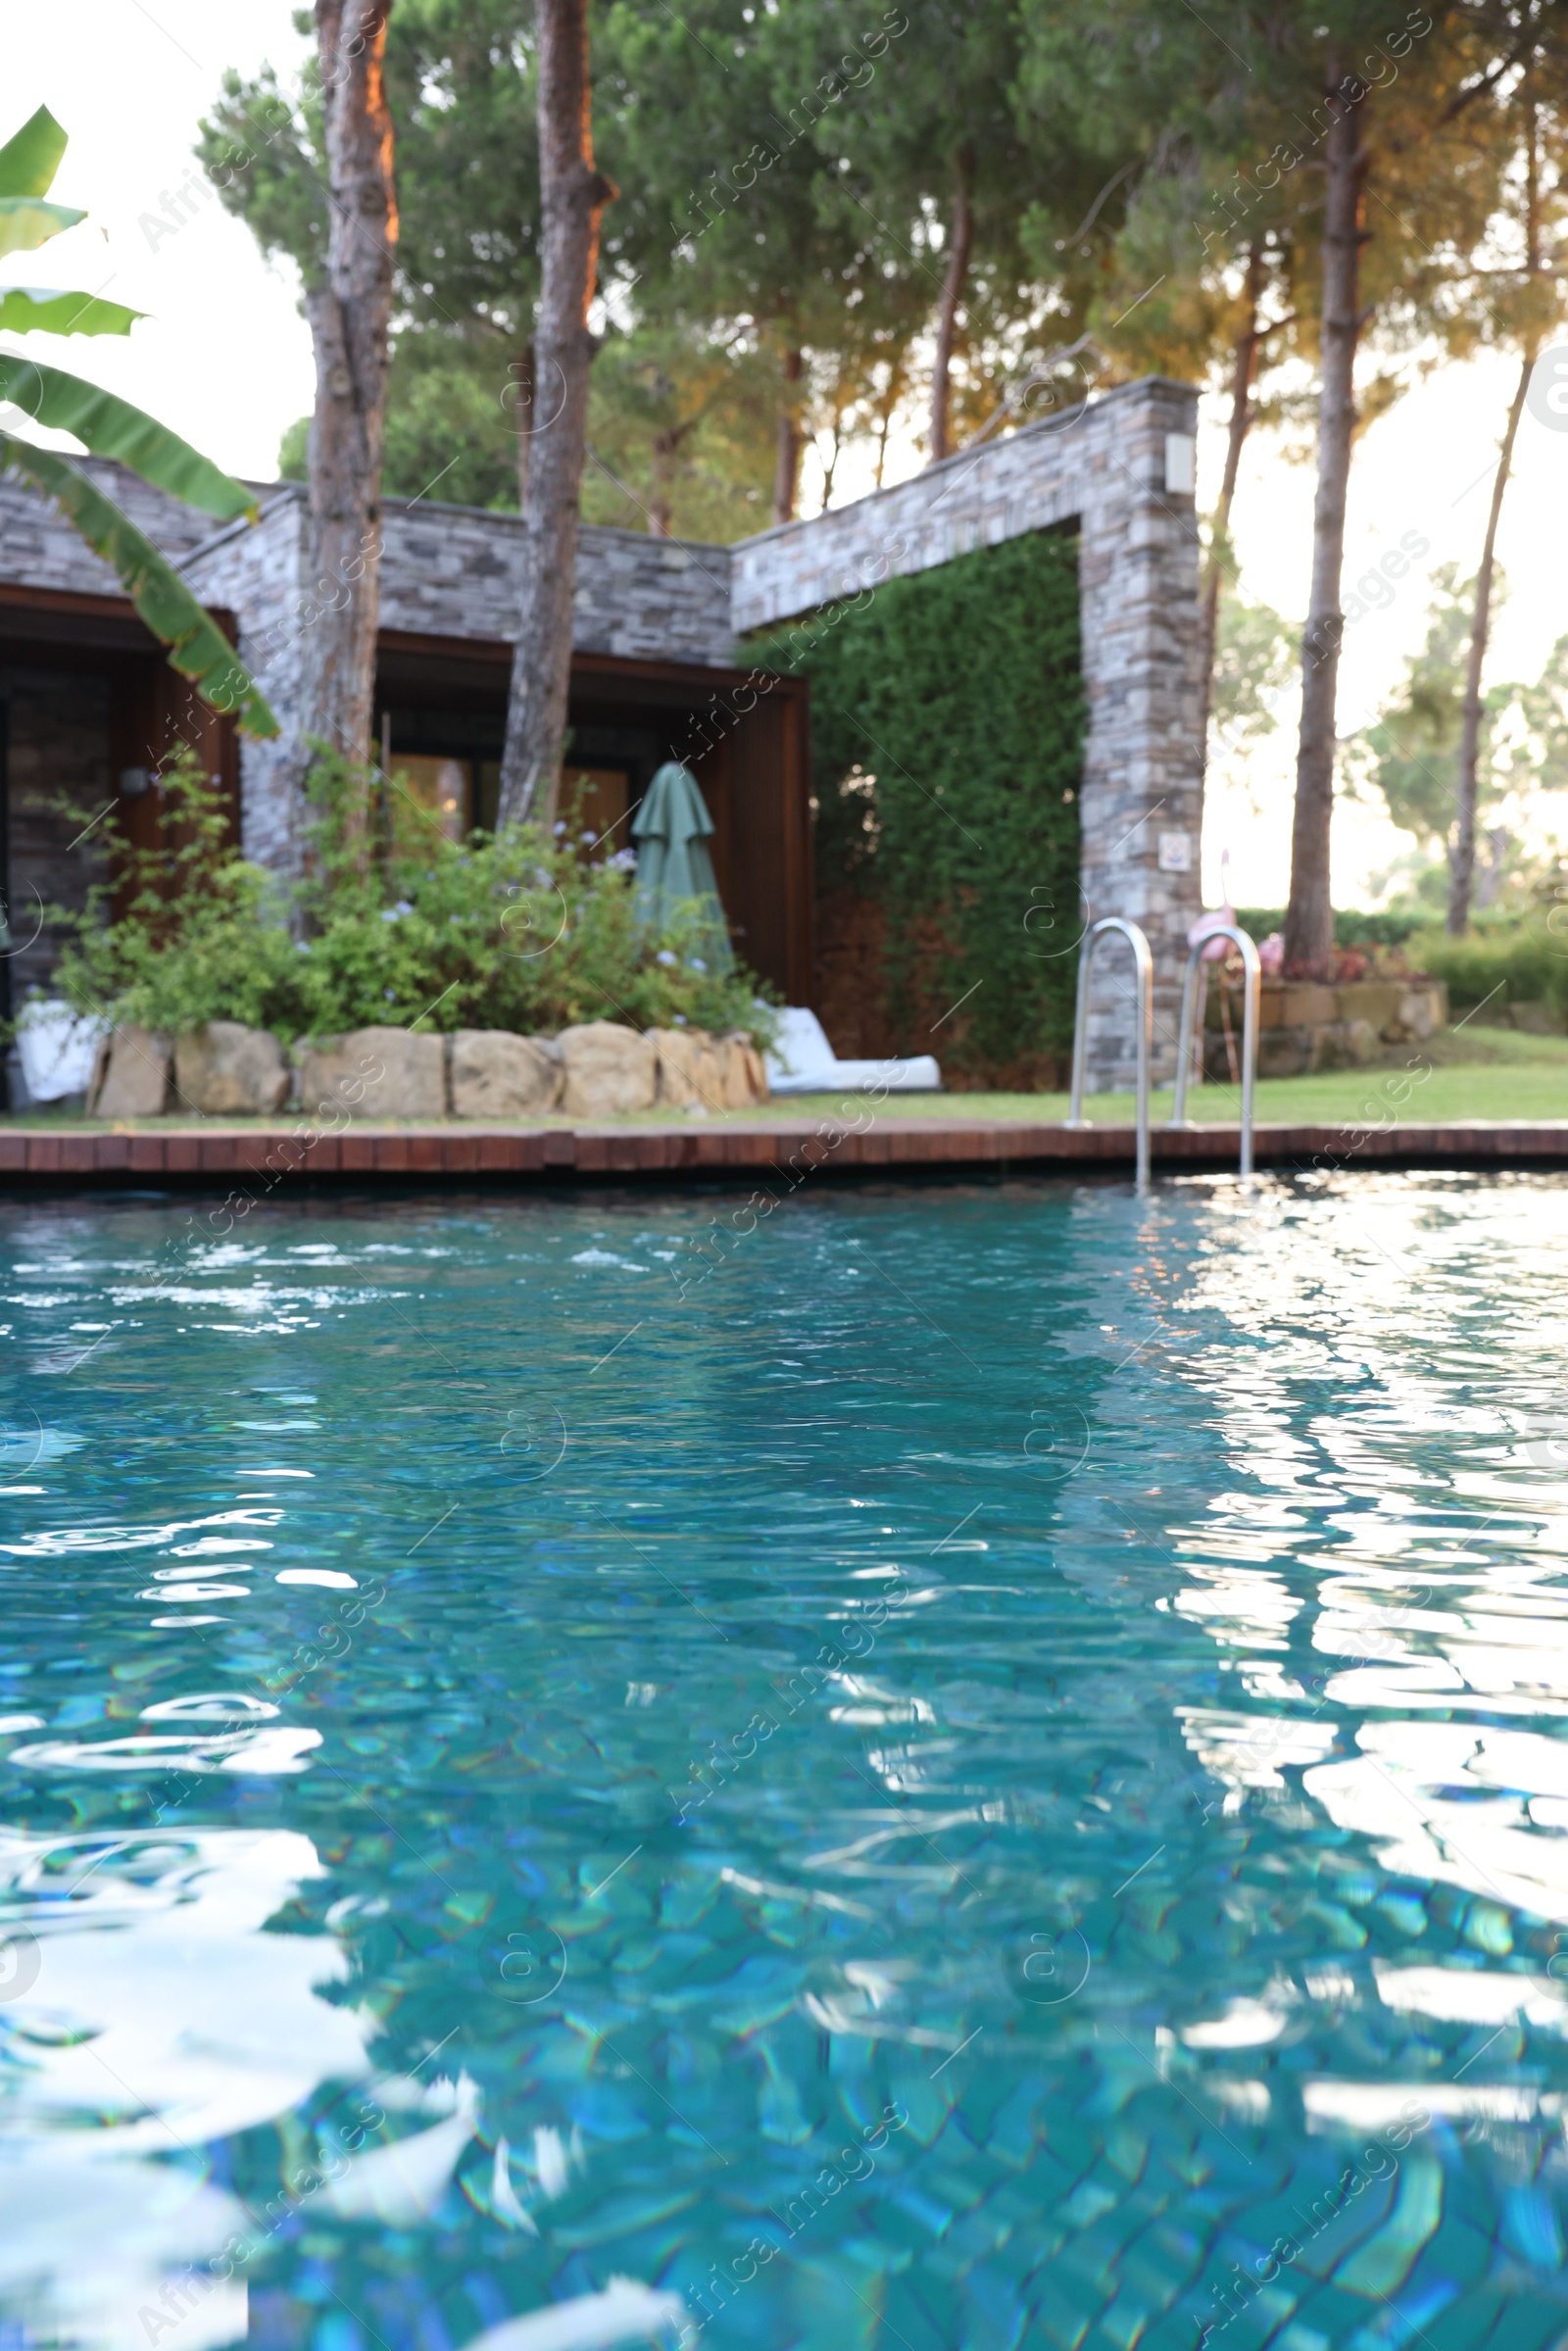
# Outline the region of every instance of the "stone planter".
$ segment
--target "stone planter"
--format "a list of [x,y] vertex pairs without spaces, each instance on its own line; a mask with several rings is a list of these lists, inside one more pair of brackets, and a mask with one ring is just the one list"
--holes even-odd
[[416,1035],[402,1029],[373,1027],[295,1047],[300,1107],[309,1115],[336,1111],[367,1119],[441,1120],[446,1114],[446,1041],[438,1035]]
[[117,1120],[159,1115],[170,1105],[172,1048],[170,1038],[133,1024],[123,1024],[99,1045],[93,1082],[87,1098],[87,1115]]
[[281,1046],[271,1033],[228,1021],[216,1021],[180,1036],[174,1046],[174,1077],[178,1106],[206,1114],[270,1114],[281,1108],[290,1091],[291,1072]]
[[1448,1022],[1446,983],[1435,981],[1362,981],[1343,986],[1336,991],[1340,1018],[1349,1020],[1360,1018],[1370,1022],[1385,1045],[1422,1041]]
[[[1398,979],[1364,981],[1335,986],[1263,978],[1259,1009],[1258,1075],[1280,1077],[1365,1066],[1376,1060],[1383,1049],[1421,1042],[1448,1021],[1446,988],[1443,982]],[[1226,1082],[1230,1070],[1221,1033],[1221,985],[1210,981],[1205,1018],[1204,1067],[1208,1077]],[[1242,1035],[1241,991],[1230,990],[1231,1027],[1239,1054]]]
[[562,1106],[567,1116],[595,1119],[653,1107],[657,1096],[658,1056],[654,1040],[618,1023],[595,1022],[566,1029],[558,1041],[566,1073]]
[[[1293,1076],[1366,1066],[1378,1058],[1381,1047],[1378,1033],[1367,1020],[1338,1020],[1309,1025],[1276,1026],[1261,1030],[1258,1042],[1258,1076],[1263,1077]],[[1229,1065],[1222,1039],[1216,1041],[1210,1032],[1206,1064],[1210,1076],[1226,1082],[1229,1078]],[[1234,1029],[1240,1053],[1240,1025]]]
[[556,1107],[565,1085],[565,1066],[557,1042],[540,1038],[526,1038],[508,1032],[460,1030],[448,1040],[448,1083],[452,1114],[459,1118],[514,1118],[536,1115]]

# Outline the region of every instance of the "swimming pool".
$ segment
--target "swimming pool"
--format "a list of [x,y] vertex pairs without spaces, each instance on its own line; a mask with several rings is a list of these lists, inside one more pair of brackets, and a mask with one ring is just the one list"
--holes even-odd
[[676,2341],[769,2351],[1009,2351],[1009,2346],[1546,2346],[1568,2327],[1561,2265],[1568,2012],[1567,1180],[1416,1175],[1235,1184],[816,1191],[714,1251],[695,1246],[732,1196],[289,1202],[228,1231],[178,1200],[7,1205],[0,1854],[5,1889],[0,2342],[459,2351],[504,2320],[572,2302],[514,2345]]

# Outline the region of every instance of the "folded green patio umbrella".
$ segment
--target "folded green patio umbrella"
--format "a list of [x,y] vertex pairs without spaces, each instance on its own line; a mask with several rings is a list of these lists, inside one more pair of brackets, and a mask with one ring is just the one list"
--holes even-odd
[[662,929],[681,907],[700,906],[701,951],[711,969],[728,971],[734,959],[707,842],[715,828],[694,775],[682,762],[668,761],[658,768],[647,793],[633,816],[630,829],[637,846],[636,905],[639,920],[648,928]]

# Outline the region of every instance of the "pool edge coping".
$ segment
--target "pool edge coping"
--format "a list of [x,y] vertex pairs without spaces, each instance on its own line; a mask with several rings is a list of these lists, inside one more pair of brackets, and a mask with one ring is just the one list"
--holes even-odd
[[[155,1183],[206,1189],[222,1182],[365,1184],[390,1180],[547,1183],[635,1179],[704,1181],[779,1176],[792,1185],[808,1174],[859,1174],[1117,1171],[1134,1164],[1135,1128],[1118,1122],[1073,1128],[1052,1121],[877,1119],[869,1104],[864,1125],[842,1119],[679,1126],[585,1124],[562,1127],[349,1122],[332,1134],[299,1123],[243,1127],[117,1128],[76,1134],[58,1128],[0,1128],[0,1193],[67,1182],[128,1189]],[[1329,1173],[1359,1167],[1568,1167],[1568,1120],[1257,1125],[1253,1134],[1258,1168]],[[1221,1170],[1238,1164],[1240,1129],[1229,1123],[1152,1130],[1153,1164],[1167,1172]]]

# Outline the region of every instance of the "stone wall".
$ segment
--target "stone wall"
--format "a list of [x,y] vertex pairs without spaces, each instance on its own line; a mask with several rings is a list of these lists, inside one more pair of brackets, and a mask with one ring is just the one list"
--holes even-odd
[[[0,474],[0,578],[45,590],[122,598],[123,593],[116,572],[89,549],[52,501],[8,472]],[[163,553],[181,561],[212,533],[211,519],[147,484],[122,466],[108,461],[77,459],[81,467]]]
[[[306,495],[290,484],[269,498],[257,526],[234,524],[213,536],[183,565],[203,600],[231,610],[239,624],[239,652],[285,727],[279,742],[242,745],[243,838],[247,855],[285,873],[300,870],[302,808],[296,784],[297,751],[291,721],[303,692],[305,644],[318,597],[308,578]],[[585,525],[581,535],[573,635],[576,651],[630,659],[725,665],[734,656],[729,621],[729,550],[654,540],[642,533]],[[462,641],[506,642],[516,626],[522,524],[518,516],[428,503],[388,501],[384,506],[380,622],[383,629]]]
[[238,656],[264,692],[281,725],[281,736],[269,742],[242,737],[240,750],[242,844],[246,856],[277,871],[296,875],[301,869],[304,848],[295,717],[302,700],[305,643],[312,605],[304,593],[303,495],[286,486],[267,498],[256,525],[241,521],[211,534],[182,567],[194,591],[207,604],[230,611],[238,626]]
[[[653,538],[641,532],[584,524],[580,535],[573,640],[576,651],[627,659],[727,666],[734,656],[730,613],[730,549]],[[509,641],[515,632],[520,591],[521,520],[518,516],[448,506],[388,501],[385,506],[381,623],[387,629],[452,637]]]

